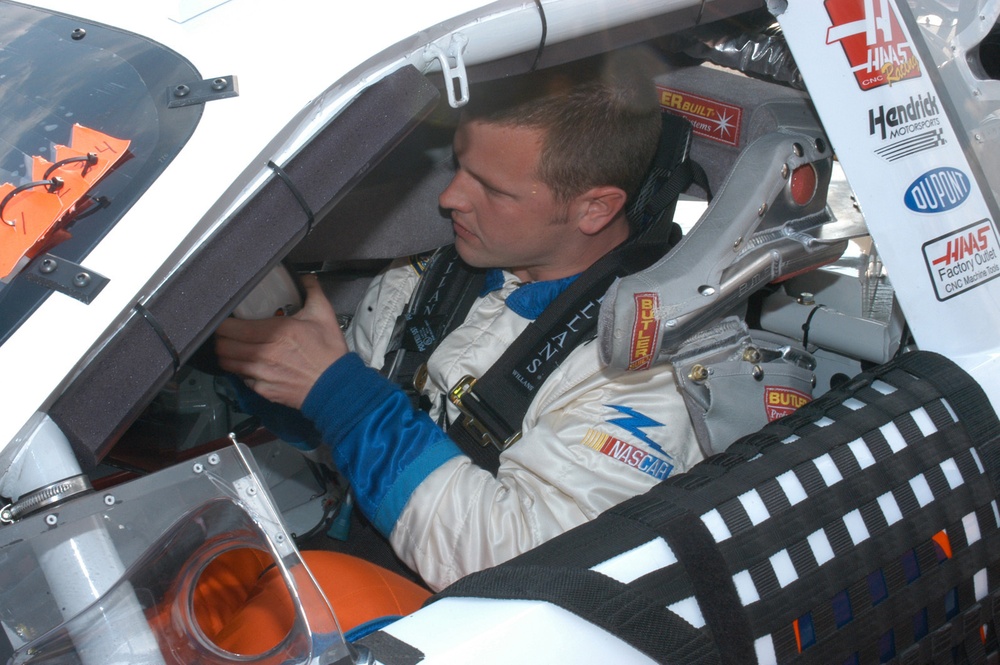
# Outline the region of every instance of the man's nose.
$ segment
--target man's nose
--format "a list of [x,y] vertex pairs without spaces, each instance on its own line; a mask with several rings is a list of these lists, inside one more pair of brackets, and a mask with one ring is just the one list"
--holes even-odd
[[439,206],[447,210],[455,210],[463,212],[467,211],[469,207],[468,198],[465,194],[462,184],[463,174],[459,171],[455,173],[447,187],[443,190],[439,196]]

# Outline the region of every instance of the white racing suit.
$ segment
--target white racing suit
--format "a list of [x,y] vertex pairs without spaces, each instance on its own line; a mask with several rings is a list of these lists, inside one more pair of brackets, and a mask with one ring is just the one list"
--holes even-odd
[[445,407],[450,422],[460,415],[443,397],[463,376],[481,377],[527,325],[574,279],[520,285],[510,273],[491,270],[483,290],[464,322],[441,342],[428,361],[428,377],[424,390],[434,407],[429,415],[411,408],[408,397],[371,368],[381,368],[397,316],[403,311],[419,279],[418,265],[402,259],[374,280],[359,307],[347,337],[353,351],[328,369],[309,393],[302,410],[332,448],[334,461],[352,483],[357,504],[391,543],[400,558],[420,574],[431,588],[440,589],[468,574],[502,562],[600,514],[604,510],[699,462],[703,457],[668,364],[637,372],[614,371],[600,364],[596,342],[579,346],[544,382],[523,418],[522,438],[501,454],[497,477],[470,462],[435,422]]

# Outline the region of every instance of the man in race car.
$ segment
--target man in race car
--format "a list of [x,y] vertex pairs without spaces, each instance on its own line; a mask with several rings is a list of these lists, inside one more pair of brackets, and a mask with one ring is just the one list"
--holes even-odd
[[331,306],[315,278],[305,278],[306,303],[295,316],[256,321],[229,319],[219,327],[215,345],[222,368],[238,376],[263,399],[256,408],[268,423],[266,400],[298,410],[315,426],[353,490],[357,506],[388,539],[398,556],[435,591],[468,574],[501,563],[603,512],[703,458],[668,364],[631,372],[604,367],[596,343],[580,343],[541,385],[523,417],[520,439],[501,453],[495,474],[478,466],[451,441],[440,425],[462,415],[445,397],[464,376],[480,377],[576,277],[631,236],[625,204],[641,183],[656,148],[661,114],[650,80],[623,69],[584,72],[580,69],[535,74],[473,94],[454,135],[455,176],[440,196],[440,206],[450,212],[458,255],[470,266],[486,270],[485,283],[464,321],[441,341],[427,361],[422,391],[430,413],[413,408],[407,394],[380,374],[398,319],[421,279],[422,264],[398,260],[373,281],[344,339]]

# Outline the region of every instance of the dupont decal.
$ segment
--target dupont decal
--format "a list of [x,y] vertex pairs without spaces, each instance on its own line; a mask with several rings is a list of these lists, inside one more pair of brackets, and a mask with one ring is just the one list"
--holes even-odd
[[907,189],[904,195],[904,202],[907,208],[915,212],[928,214],[947,211],[955,208],[962,204],[968,197],[970,193],[970,181],[967,175],[958,169],[949,167],[943,167],[926,172],[914,181]]
[[881,105],[868,111],[868,122],[869,134],[879,142],[880,147],[875,150],[876,154],[885,160],[891,162],[945,144],[937,97],[930,92],[910,97],[907,102],[893,106]]
[[662,480],[668,477],[674,468],[673,463],[649,453],[631,444],[624,442],[609,435],[595,430],[589,429],[582,443],[588,447],[640,471],[658,480]]
[[925,243],[922,248],[926,264],[939,301],[947,300],[982,285],[1000,275],[1000,257],[997,252],[998,243],[996,230],[992,220],[984,219],[977,223]]
[[731,146],[738,147],[740,143],[740,136],[743,111],[740,107],[675,89],[658,86],[661,107],[685,118],[691,122],[694,134]]
[[892,4],[887,0],[826,0],[824,4],[832,23],[827,32],[826,44],[831,45],[837,42],[841,45],[860,88],[865,91],[904,80],[921,76],[920,64],[913,47]]
[[654,358],[653,355],[657,349],[659,330],[659,321],[656,315],[659,305],[659,298],[656,292],[634,293],[634,299],[636,311],[631,343],[628,370],[631,371],[648,369],[652,364]]
[[798,390],[782,386],[766,386],[764,399],[766,415],[769,422],[772,422],[790,414],[812,400],[811,396]]

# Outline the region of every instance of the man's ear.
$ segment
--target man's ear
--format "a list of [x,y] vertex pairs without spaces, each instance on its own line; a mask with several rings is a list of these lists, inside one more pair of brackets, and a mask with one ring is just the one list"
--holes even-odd
[[581,194],[576,198],[575,207],[578,212],[578,227],[585,235],[595,235],[607,227],[620,216],[624,214],[624,208],[627,196],[623,189],[612,186],[600,186],[592,188]]

